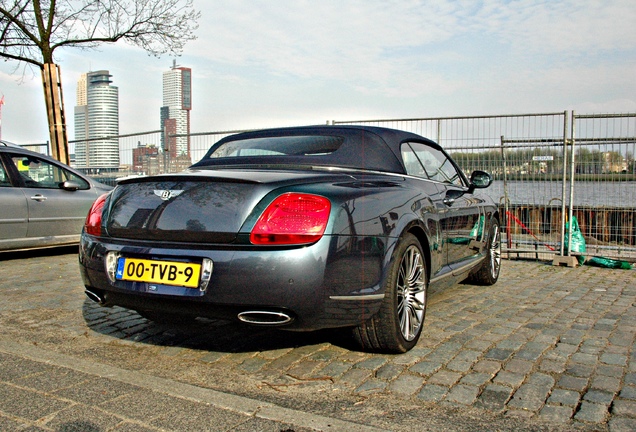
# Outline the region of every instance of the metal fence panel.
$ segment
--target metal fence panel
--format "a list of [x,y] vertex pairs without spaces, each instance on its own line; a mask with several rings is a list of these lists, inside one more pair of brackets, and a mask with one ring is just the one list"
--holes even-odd
[[634,161],[636,150],[636,114],[605,114],[579,115],[573,112],[572,121],[573,170],[574,174],[572,197],[572,214],[576,216],[585,239],[587,256],[604,256],[631,259],[636,258],[636,167]]
[[553,113],[411,119],[358,121],[339,121],[332,124],[361,124],[387,127],[414,132],[438,142],[453,158],[467,175],[478,168],[491,173],[495,180],[492,186],[484,191],[500,205],[500,213],[502,217],[505,251],[522,256],[533,256],[539,258],[547,258],[559,248],[562,220],[564,149],[567,116],[566,112]]
[[[468,176],[475,168],[492,172],[495,182],[485,191],[499,204],[502,217],[505,250],[510,255],[548,259],[553,255],[569,254],[564,248],[565,222],[575,215],[587,240],[587,255],[636,259],[636,167],[634,161],[636,150],[636,114],[594,115],[579,115],[565,111],[553,113],[371,120],[332,121],[327,124],[356,124],[387,127],[414,132],[440,143],[453,157]],[[120,169],[114,172],[92,174],[106,183],[114,184],[118,178],[133,175],[180,171],[192,162],[199,160],[212,145],[228,135],[245,131],[240,130],[190,134],[190,156],[178,161],[172,160],[163,153],[163,131],[153,131],[117,136],[120,150]],[[77,141],[69,141],[71,154]],[[166,139],[174,138],[180,135],[168,135]]]

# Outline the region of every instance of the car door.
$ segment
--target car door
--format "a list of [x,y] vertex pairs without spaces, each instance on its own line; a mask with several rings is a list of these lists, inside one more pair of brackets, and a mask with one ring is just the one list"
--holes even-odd
[[8,171],[5,167],[2,160],[2,156],[0,153],[0,250],[3,249],[2,243],[12,239],[25,238],[27,231],[28,210],[26,197],[23,192],[19,187],[15,187],[10,178]]
[[439,186],[443,204],[440,210],[440,224],[444,239],[444,247],[447,264],[455,271],[471,265],[480,252],[478,240],[480,223],[484,223],[480,213],[479,201],[472,194],[468,193],[468,185],[465,178],[447,155],[440,149],[424,143],[409,143],[415,154],[426,176]]
[[[88,210],[96,198],[96,193],[90,189],[90,183],[61,166],[37,157],[13,154],[11,158],[20,176],[28,209],[28,220],[27,237],[31,238],[67,236],[79,235]],[[78,188],[64,188],[64,182],[73,181]]]

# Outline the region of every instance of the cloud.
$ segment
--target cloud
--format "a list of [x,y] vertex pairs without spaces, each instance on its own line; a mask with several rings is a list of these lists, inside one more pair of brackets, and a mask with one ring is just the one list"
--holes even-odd
[[[178,63],[193,68],[194,108],[192,114],[194,131],[325,121],[338,118],[408,117],[561,110],[580,106],[601,108],[616,103],[623,107],[634,107],[636,84],[632,78],[636,59],[636,13],[632,0],[359,0],[337,1],[279,0],[219,0],[195,4],[203,11],[197,40],[188,44]],[[155,59],[138,48],[121,43],[87,51],[69,49],[58,53],[63,73],[68,129],[72,133],[72,116],[77,78],[87,70],[108,69],[113,75],[113,84],[120,88],[120,129],[123,133],[155,129],[158,124],[162,73],[170,67],[173,58]],[[0,84],[7,97],[5,123],[7,131],[28,117],[27,110],[11,105],[29,91],[30,113],[45,121],[39,75],[25,79],[34,85],[16,86],[10,63],[0,67]],[[32,133],[34,129],[27,126],[22,133]]]
[[[456,81],[456,68],[474,69],[478,77],[481,67],[493,66],[486,59],[498,60],[505,68],[526,67],[530,62],[539,67],[560,57],[585,61],[592,55],[633,49],[635,12],[630,0],[606,1],[586,1],[486,0],[482,2],[441,0],[433,1],[396,1],[358,0],[343,2],[329,0],[319,1],[287,1],[271,2],[266,0],[245,2],[227,0],[215,2],[215,10],[204,10],[198,42],[189,47],[189,52],[208,59],[214,65],[258,70],[264,76],[295,79],[335,81],[348,84],[353,90],[399,97],[433,92],[447,94],[464,86]],[[473,49],[477,44],[481,44],[480,52]]]

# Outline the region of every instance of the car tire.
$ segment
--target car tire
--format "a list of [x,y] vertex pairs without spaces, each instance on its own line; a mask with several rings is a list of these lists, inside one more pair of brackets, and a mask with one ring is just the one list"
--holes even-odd
[[477,271],[468,278],[471,283],[482,285],[492,285],[496,283],[498,279],[501,267],[501,237],[499,220],[495,216],[490,220],[490,225],[486,248],[486,256],[484,260]]
[[392,257],[387,278],[384,284],[384,291],[385,295],[380,310],[374,317],[352,330],[356,342],[363,350],[390,353],[404,353],[414,347],[420,337],[425,317],[428,285],[428,276],[425,257],[421,246],[418,240],[414,235],[407,233],[401,238],[396,247]]

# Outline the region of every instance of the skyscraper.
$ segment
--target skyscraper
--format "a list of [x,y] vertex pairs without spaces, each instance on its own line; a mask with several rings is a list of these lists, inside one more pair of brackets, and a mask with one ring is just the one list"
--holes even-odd
[[[161,128],[164,132],[162,136],[162,146],[165,152],[172,158],[180,156],[185,156],[190,157],[190,112],[192,105],[192,89],[191,85],[192,77],[192,72],[190,68],[178,67],[175,60],[171,70],[163,73],[163,105],[160,112]],[[184,135],[172,138],[171,135]]]
[[75,129],[75,153],[76,167],[87,171],[106,170],[106,171],[119,169],[119,142],[117,138],[106,138],[119,135],[118,87],[112,86],[111,76],[107,69],[83,74],[78,81],[77,90],[77,104],[74,115]]

